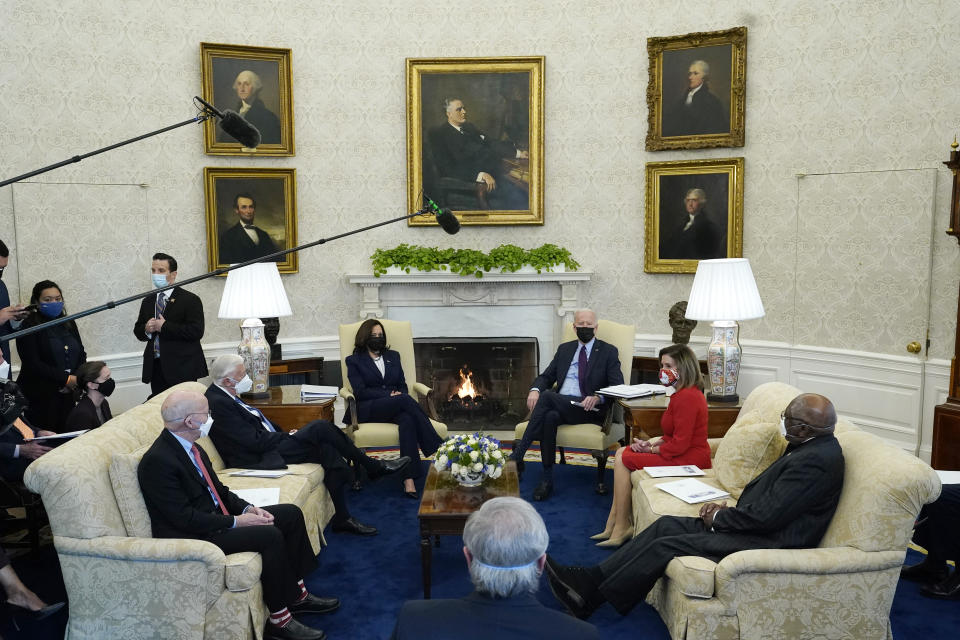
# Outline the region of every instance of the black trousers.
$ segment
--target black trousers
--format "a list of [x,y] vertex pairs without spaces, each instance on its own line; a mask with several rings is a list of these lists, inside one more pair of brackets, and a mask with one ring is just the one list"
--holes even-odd
[[566,396],[548,390],[540,393],[539,398],[532,412],[520,446],[519,455],[527,451],[534,440],[539,440],[541,447],[542,466],[546,469],[552,468],[555,462],[556,440],[558,426],[562,424],[575,424],[588,423],[601,424],[605,415],[602,407],[599,411],[585,411],[583,408],[570,403],[582,401],[580,397]]
[[717,562],[725,556],[740,550],[777,547],[771,541],[761,536],[740,534],[709,532],[700,518],[688,517],[662,516],[635,538],[619,549],[599,565],[604,578],[599,588],[601,595],[614,606],[617,611],[625,615],[637,604],[643,601],[656,582],[663,574],[670,561],[675,557],[688,555],[701,556]]
[[227,554],[250,551],[260,553],[262,558],[261,582],[265,601],[270,612],[276,612],[298,599],[301,593],[297,581],[316,569],[318,564],[309,541],[302,512],[295,504],[279,504],[263,508],[275,516],[273,525],[260,525],[228,529],[214,534],[207,539]]
[[153,358],[152,361],[153,365],[152,369],[150,382],[151,386],[151,397],[156,395],[164,391],[173,385],[173,383],[167,381],[162,369],[160,358]]
[[346,488],[352,477],[352,473],[344,458],[355,460],[365,457],[366,461],[359,462],[367,466],[376,463],[351,444],[348,438],[336,426],[325,420],[318,420],[307,424],[290,437],[283,439],[277,449],[286,463],[291,464],[308,462],[319,463],[324,469],[324,482],[334,504],[335,512],[332,522],[338,525],[351,517],[346,502]]
[[442,442],[425,412],[413,397],[408,394],[401,394],[392,396],[363,401],[362,406],[358,407],[361,422],[386,422],[398,424],[399,448],[401,456],[409,456],[413,462],[404,469],[404,478],[418,478],[422,473],[419,450],[427,457],[436,452]]
[[942,562],[949,560],[960,561],[960,484],[944,484],[938,500],[926,505],[921,509],[913,536],[913,541],[927,550],[930,560]]

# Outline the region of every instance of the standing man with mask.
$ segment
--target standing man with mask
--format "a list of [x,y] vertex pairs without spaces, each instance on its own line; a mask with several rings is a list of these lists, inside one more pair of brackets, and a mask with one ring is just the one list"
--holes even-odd
[[[9,262],[9,250],[6,244],[0,239],[0,337],[16,331],[11,322],[17,323],[28,314],[23,305],[11,305],[8,291],[6,286],[2,281],[2,275]],[[1,342],[0,347],[3,361],[8,365],[4,368],[0,368],[0,379],[9,379],[10,346],[8,342]]]
[[[200,342],[204,334],[204,317],[202,303],[198,296],[179,287],[148,296],[142,300],[139,316],[134,327],[134,334],[139,340],[147,343],[144,350],[142,381],[151,384],[151,397],[170,387],[185,381],[194,381],[207,375],[208,371]],[[175,283],[177,275],[177,261],[171,256],[164,253],[156,253],[152,259],[151,271],[154,287],[159,288]]]
[[[523,472],[523,455],[535,439],[540,441],[543,472],[540,482],[533,492],[533,499],[539,501],[547,499],[553,490],[552,469],[555,459],[557,427],[562,424],[602,423],[611,404],[596,394],[597,389],[624,383],[617,347],[594,338],[598,322],[595,313],[588,308],[575,312],[573,324],[579,339],[560,345],[550,365],[534,382],[527,398],[527,405],[531,413],[523,439],[516,445],[510,459],[516,459],[518,471]],[[555,383],[558,387],[557,392],[551,389]]]

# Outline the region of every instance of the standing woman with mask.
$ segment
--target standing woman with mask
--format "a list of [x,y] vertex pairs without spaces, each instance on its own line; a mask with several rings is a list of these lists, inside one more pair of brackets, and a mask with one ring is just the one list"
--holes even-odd
[[97,428],[113,417],[106,397],[111,395],[115,388],[115,383],[110,370],[106,363],[101,361],[91,361],[79,366],[76,373],[77,386],[81,393],[81,398],[76,406],[69,415],[66,422],[66,430],[73,431]]
[[[75,322],[71,321],[16,339],[16,347],[22,366],[17,381],[29,404],[25,414],[29,422],[39,429],[47,429],[57,432],[64,432],[67,417],[74,407],[77,382],[75,373],[78,367],[86,361],[86,354]],[[28,316],[21,328],[41,325],[51,320],[65,315],[63,298],[60,287],[52,280],[39,281],[33,288],[29,304],[36,305],[37,310]]]
[[660,383],[676,390],[670,398],[668,407],[661,419],[662,436],[645,441],[636,438],[628,447],[621,447],[616,453],[614,467],[614,497],[604,531],[590,538],[601,541],[597,546],[616,549],[633,537],[632,514],[632,493],[631,472],[649,466],[666,466],[695,465],[701,468],[711,468],[710,448],[707,441],[708,425],[708,411],[698,359],[688,345],[674,344],[659,351],[661,366]]
[[[380,422],[397,423],[399,431],[399,447],[401,456],[409,456],[413,462],[404,468],[404,493],[408,498],[418,499],[414,481],[422,472],[418,447],[426,457],[432,455],[439,447],[442,441],[423,409],[408,393],[399,353],[388,348],[386,335],[382,324],[373,318],[362,323],[356,335],[354,353],[346,358],[348,377],[356,399],[358,422]],[[344,420],[351,421],[348,414]]]

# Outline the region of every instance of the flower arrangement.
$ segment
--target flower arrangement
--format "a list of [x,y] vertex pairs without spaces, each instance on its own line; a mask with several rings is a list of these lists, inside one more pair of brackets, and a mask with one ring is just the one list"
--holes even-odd
[[450,437],[442,443],[436,453],[434,465],[438,471],[449,470],[452,476],[461,484],[467,486],[479,486],[485,478],[498,478],[502,473],[505,457],[500,449],[500,442],[494,438],[478,432],[471,435],[458,435]]

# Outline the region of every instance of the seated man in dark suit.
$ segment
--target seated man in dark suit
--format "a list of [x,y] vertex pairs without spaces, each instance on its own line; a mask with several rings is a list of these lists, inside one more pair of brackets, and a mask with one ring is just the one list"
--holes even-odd
[[[562,424],[602,423],[611,404],[595,393],[598,389],[624,383],[617,347],[595,338],[597,319],[593,310],[585,309],[574,313],[574,326],[579,340],[561,344],[549,366],[534,382],[527,398],[527,406],[531,412],[528,425],[522,440],[516,446],[511,458],[517,461],[518,473],[523,471],[523,455],[534,440],[540,440],[543,475],[532,496],[538,501],[547,499],[553,490],[552,469],[555,458],[557,427]],[[555,384],[560,388],[555,392],[550,389]]]
[[[0,384],[0,475],[8,480],[21,482],[26,468],[34,460],[52,449],[46,442],[32,442],[32,437],[57,435],[51,431],[35,429],[24,420],[22,414],[28,403],[16,383],[9,381]],[[0,369],[5,365],[10,368],[0,355]]]
[[934,598],[960,600],[960,569],[955,568],[951,573],[947,564],[947,560],[953,560],[955,564],[960,560],[960,484],[944,484],[940,495],[937,500],[923,507],[918,517],[912,540],[928,551],[923,562],[901,569],[901,578],[921,583],[920,593],[925,596]]
[[542,518],[530,504],[518,498],[498,497],[486,502],[468,518],[463,532],[464,552],[475,592],[458,600],[418,600],[405,603],[400,612],[391,640],[441,640],[454,637],[460,640],[547,638],[554,640],[587,640],[600,639],[595,627],[544,606],[534,597],[544,565],[549,538]]
[[349,467],[344,459],[350,460],[363,467],[373,479],[398,471],[411,462],[408,457],[387,461],[378,461],[367,456],[355,446],[342,431],[328,421],[317,420],[289,433],[276,428],[260,411],[243,402],[239,395],[250,388],[250,379],[245,370],[243,359],[236,355],[225,355],[217,358],[211,365],[211,376],[214,381],[205,392],[214,421],[211,438],[227,465],[233,467],[260,469],[281,469],[290,464],[313,462],[321,464],[324,469],[324,481],[333,501],[336,512],[330,524],[334,531],[373,536],[378,530],[358,521],[350,515],[345,498],[345,488],[351,476]]
[[765,548],[811,548],[819,544],[835,512],[843,485],[844,461],[841,448],[833,434],[836,418],[834,407],[828,399],[816,394],[803,394],[792,400],[781,416],[781,431],[789,444],[783,455],[747,485],[735,507],[712,503],[701,506],[699,518],[663,516],[596,567],[562,566],[548,556],[547,568],[551,591],[576,617],[587,618],[606,600],[623,616],[644,599],[674,557],[690,555],[701,556],[717,561],[736,551]]
[[264,600],[271,614],[264,635],[269,639],[322,640],[327,636],[323,631],[307,627],[294,619],[293,615],[327,613],[339,608],[339,599],[318,597],[307,592],[302,579],[318,566],[308,538],[302,512],[296,505],[282,504],[259,508],[239,498],[219,481],[205,452],[194,443],[209,433],[211,422],[207,400],[197,392],[175,391],[164,400],[161,411],[165,429],[142,458],[138,468],[138,479],[156,538],[189,538],[209,541],[228,554],[250,551],[260,553],[262,558],[261,582]]

